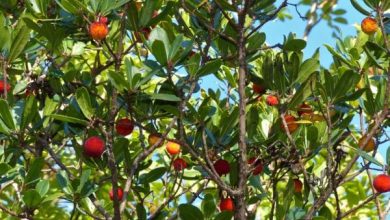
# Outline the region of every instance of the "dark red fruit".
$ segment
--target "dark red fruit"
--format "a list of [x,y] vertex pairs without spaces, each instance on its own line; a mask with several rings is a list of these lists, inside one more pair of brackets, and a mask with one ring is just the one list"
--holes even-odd
[[260,160],[256,160],[256,159],[257,158],[253,157],[248,160],[248,164],[253,165],[255,166],[253,172],[252,170],[252,175],[257,175],[261,173],[263,169],[263,165],[262,165]]
[[[118,201],[121,201],[123,197],[123,189],[120,187],[117,188],[117,193]],[[112,201],[114,200],[114,193],[112,188],[109,192],[109,196]]]
[[294,186],[294,190],[296,193],[300,193],[302,192],[303,184],[299,179],[295,179],[293,180]]
[[128,135],[132,132],[134,128],[134,124],[131,120],[127,118],[125,118],[118,120],[116,123],[116,132],[121,135],[124,136]]
[[173,166],[176,171],[180,171],[186,168],[187,166],[187,164],[185,160],[180,158],[178,158],[173,161]]
[[222,198],[219,206],[220,208],[221,213],[223,211],[234,211],[234,203],[232,199],[230,198]]
[[259,94],[261,95],[265,93],[266,90],[264,86],[256,84],[253,84],[252,87],[254,93]]
[[301,116],[304,114],[309,114],[310,116],[313,112],[313,111],[310,105],[304,103],[300,105],[298,109],[298,115]]
[[216,171],[220,176],[228,174],[230,171],[230,167],[229,163],[226,160],[220,159],[218,160],[214,163],[214,167]]
[[92,136],[85,141],[84,146],[84,152],[86,156],[97,158],[101,157],[105,149],[105,143],[100,137],[96,136]]

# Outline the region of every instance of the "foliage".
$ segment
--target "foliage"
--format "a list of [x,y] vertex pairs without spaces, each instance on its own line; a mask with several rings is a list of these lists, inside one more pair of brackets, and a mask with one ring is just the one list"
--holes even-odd
[[[389,1],[365,0],[364,4],[351,0],[355,10],[378,19],[381,29],[369,36],[359,30],[356,35],[342,39],[338,23],[346,23],[345,10],[335,8],[336,1],[300,1],[297,5],[286,1],[268,1],[128,0],[2,0],[0,4],[0,53],[2,82],[11,84],[12,90],[1,90],[0,111],[0,219],[30,218],[39,219],[175,219],[237,219],[261,217],[271,219],[334,219],[347,216],[351,218],[385,218],[386,197],[375,192],[372,186],[373,170],[389,172],[390,152],[386,130],[389,126],[390,25],[384,12],[390,8]],[[261,27],[276,18],[283,20],[291,18],[288,7],[307,21],[303,40],[291,33],[276,45],[267,45],[267,35]],[[303,53],[308,37],[315,26],[324,20],[334,31],[336,46],[324,45],[334,58],[330,67],[322,66],[319,49],[310,57]],[[88,157],[83,151],[84,140],[92,136],[100,136],[105,142],[105,151],[100,159]],[[103,40],[92,40],[89,34],[90,24],[104,16],[108,18],[109,35]],[[122,136],[115,132],[115,121],[128,117],[136,126],[131,135]],[[376,147],[372,153],[364,151],[358,140],[364,135],[375,138]],[[220,158],[229,162],[230,173],[220,177],[212,164]],[[218,205],[222,197],[233,197],[235,212],[220,212]],[[179,155],[170,155],[161,144],[171,140],[182,147]],[[110,201],[109,191],[120,187],[124,189],[123,201]],[[178,157],[183,158],[188,165],[183,171],[176,171],[171,162]],[[276,106],[268,106],[265,101],[268,95],[275,95],[280,103]],[[312,107],[311,114],[297,114],[303,102]],[[300,179],[304,184],[302,193],[294,191],[294,179]],[[285,120],[285,115],[295,116],[297,129],[292,132],[290,122]],[[252,91],[253,83],[267,89],[264,95]],[[264,171],[259,175],[252,174],[252,170],[261,163]],[[148,142],[149,134],[159,134],[157,143]],[[249,166],[247,161],[253,157],[261,161]],[[304,6],[311,6],[303,15]],[[207,90],[208,83],[215,88]]]

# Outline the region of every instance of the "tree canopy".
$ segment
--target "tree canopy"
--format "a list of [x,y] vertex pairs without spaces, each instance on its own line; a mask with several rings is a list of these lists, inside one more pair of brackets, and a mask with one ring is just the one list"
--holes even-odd
[[[366,16],[353,36],[343,36],[339,24],[346,24],[347,10],[336,7],[338,1],[238,0],[1,0],[0,9],[0,219],[170,219],[196,220],[207,219],[384,219],[389,215],[390,168],[389,128],[390,74],[390,13],[390,2],[386,0],[351,0],[353,9]],[[320,22],[325,22],[333,32],[334,45],[317,45],[326,49],[333,57],[331,65],[325,67],[318,49],[312,54],[303,54],[311,35]],[[305,30],[302,37],[292,33],[285,36],[283,42],[271,44],[263,27],[276,19],[283,21],[294,17],[301,18]]]

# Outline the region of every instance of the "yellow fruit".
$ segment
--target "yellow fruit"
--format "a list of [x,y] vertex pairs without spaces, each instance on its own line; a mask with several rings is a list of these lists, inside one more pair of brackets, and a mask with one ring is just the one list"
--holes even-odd
[[[375,142],[374,138],[371,138],[363,148],[364,151],[369,152],[373,151],[375,148]],[[358,144],[361,149],[363,145],[363,142],[365,142],[367,138],[367,136],[365,135],[359,140]]]
[[[152,146],[158,142],[161,138],[162,137],[158,134],[150,134],[148,138],[149,147],[150,146]],[[163,145],[164,141],[161,141],[159,145],[157,146],[159,147]]]

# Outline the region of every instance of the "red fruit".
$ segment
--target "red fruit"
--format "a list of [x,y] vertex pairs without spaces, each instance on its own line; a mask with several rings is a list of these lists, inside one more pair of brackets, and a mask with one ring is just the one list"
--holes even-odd
[[261,95],[265,93],[266,89],[262,86],[257,84],[254,84],[253,83],[252,88],[254,92],[254,93],[259,94]]
[[298,109],[298,115],[301,116],[304,114],[309,114],[310,116],[313,112],[313,111],[310,105],[304,103],[300,105]]
[[0,94],[3,94],[4,92],[4,88],[6,88],[8,94],[9,90],[10,92],[11,87],[8,83],[6,84],[5,85],[3,79],[0,79]]
[[[290,115],[285,115],[284,118],[287,124],[288,129],[290,133],[293,133],[296,129],[297,131],[298,125],[296,122],[296,118],[294,116]],[[284,131],[284,125],[282,121],[281,127]]]
[[377,191],[381,193],[388,192],[390,191],[390,176],[389,176],[385,174],[380,174],[374,178],[373,185],[376,190]]
[[218,160],[214,163],[214,167],[217,173],[221,176],[229,173],[230,171],[230,167],[229,163],[226,160],[220,159]]
[[269,106],[274,106],[279,104],[278,98],[276,96],[270,95],[268,97],[267,95],[266,102]]
[[140,31],[138,31],[134,33],[135,35],[136,41],[142,43],[140,42],[144,42],[143,41],[142,35],[147,41],[149,38],[149,36],[152,30],[148,27],[143,27],[145,28],[141,28]]
[[134,124],[133,123],[130,119],[126,118],[122,118],[116,122],[116,132],[121,135],[124,136],[131,134],[134,128]]
[[102,22],[96,21],[92,23],[91,23],[89,27],[89,32],[91,36],[94,40],[101,40],[105,39],[109,32],[107,24]]
[[176,171],[180,171],[186,168],[187,166],[187,164],[185,160],[180,158],[178,158],[173,161],[173,166]]
[[100,16],[98,21],[102,23],[107,24],[108,22],[108,18],[104,16]]
[[[118,201],[121,201],[123,197],[123,189],[120,187],[117,188],[117,193]],[[114,193],[112,188],[109,192],[109,196],[112,201],[114,200]]]
[[84,146],[84,152],[86,156],[97,158],[101,157],[105,149],[105,143],[100,137],[96,136],[92,136],[85,141]]
[[301,193],[302,191],[303,184],[299,179],[295,179],[293,180],[294,186],[294,191],[297,193]]
[[221,213],[223,211],[234,211],[234,203],[232,199],[230,198],[222,198],[219,206],[220,208]]
[[260,160],[256,160],[256,159],[257,158],[253,157],[248,160],[248,164],[253,165],[254,162],[254,167],[255,165],[253,172],[252,170],[252,175],[257,175],[261,173],[263,169],[263,165],[262,165]]
[[187,58],[189,59],[193,57],[196,53],[192,50],[188,53],[188,57]]

